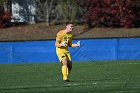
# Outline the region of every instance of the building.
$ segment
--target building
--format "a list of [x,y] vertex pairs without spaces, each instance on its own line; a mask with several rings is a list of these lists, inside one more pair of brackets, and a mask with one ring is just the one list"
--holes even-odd
[[10,7],[12,15],[11,18],[11,22],[26,22],[32,24],[36,23],[35,22],[36,10],[36,0],[9,0],[10,2]]

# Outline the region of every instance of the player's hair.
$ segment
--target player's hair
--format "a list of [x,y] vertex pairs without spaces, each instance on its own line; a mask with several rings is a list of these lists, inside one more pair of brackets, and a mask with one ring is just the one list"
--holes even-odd
[[65,25],[74,24],[73,22],[66,22]]

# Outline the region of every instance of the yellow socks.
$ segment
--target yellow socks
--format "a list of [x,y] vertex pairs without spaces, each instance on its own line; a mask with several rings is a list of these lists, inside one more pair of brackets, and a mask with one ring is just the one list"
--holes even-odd
[[67,80],[68,78],[68,69],[66,65],[64,65],[63,64],[62,69],[63,80]]

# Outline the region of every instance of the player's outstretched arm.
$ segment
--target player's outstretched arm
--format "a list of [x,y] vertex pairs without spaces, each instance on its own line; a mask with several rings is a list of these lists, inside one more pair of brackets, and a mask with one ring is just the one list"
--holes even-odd
[[68,43],[69,47],[75,47],[73,48],[78,47],[80,47],[80,42],[79,40],[76,44],[72,44],[72,39],[70,39]]

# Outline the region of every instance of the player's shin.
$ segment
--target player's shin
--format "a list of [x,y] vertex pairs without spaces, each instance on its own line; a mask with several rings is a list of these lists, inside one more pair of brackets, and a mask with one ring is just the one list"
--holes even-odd
[[69,76],[71,72],[72,66],[72,61],[69,61],[67,65],[68,65],[67,74],[67,76]]
[[67,74],[67,70],[68,68],[65,64],[64,66],[63,64],[62,69],[63,80],[67,80],[68,79]]

